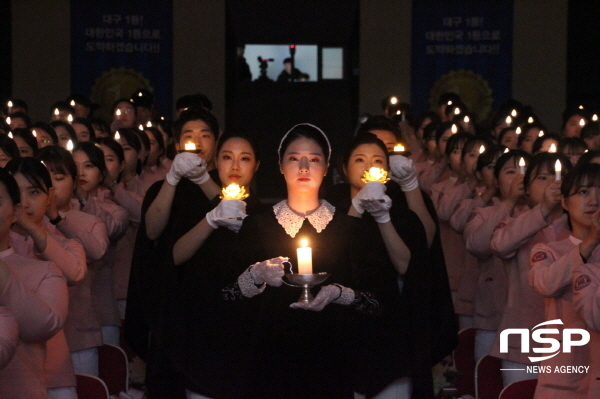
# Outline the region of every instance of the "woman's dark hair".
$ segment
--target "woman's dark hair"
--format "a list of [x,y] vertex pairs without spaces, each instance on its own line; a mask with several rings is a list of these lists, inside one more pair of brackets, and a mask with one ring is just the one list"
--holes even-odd
[[72,124],[80,124],[85,126],[88,131],[90,135],[90,141],[94,141],[96,139],[95,132],[95,131],[92,125],[89,120],[85,118],[78,117],[73,120]]
[[532,123],[530,124],[525,124],[525,125],[521,127],[521,132],[518,136],[518,144],[520,147],[522,143],[527,135],[528,131],[534,128],[538,128],[539,130],[544,132],[544,134],[547,134],[548,132],[547,128],[543,125],[539,123]]
[[93,119],[89,119],[89,121],[94,129],[95,130],[99,130],[110,136],[112,134],[110,129],[110,125],[104,120],[99,118],[91,118]]
[[[117,130],[120,134],[121,140],[124,140],[126,144],[132,147],[139,154],[142,150],[143,146],[141,136],[139,133],[139,130],[131,128],[125,128]],[[141,174],[143,166],[142,161],[138,159],[136,169],[136,174]]]
[[[65,129],[68,133],[74,145],[78,142],[76,134],[74,130],[71,125],[63,121],[58,120],[60,121],[54,121],[50,123],[50,126],[56,129],[57,127],[61,127]],[[58,139],[57,137],[57,141],[58,143]]]
[[554,140],[558,143],[559,143],[561,138],[559,135],[555,134],[546,134],[542,136],[537,138],[534,143],[532,148],[532,152],[534,155],[538,152],[539,152],[542,147],[544,142],[547,140]]
[[561,184],[561,194],[565,197],[573,196],[573,193],[584,185],[594,187],[600,187],[600,164],[592,163],[579,164],[579,163],[571,169],[564,177]]
[[23,112],[18,111],[20,112],[15,112],[8,115],[11,119],[22,119],[25,123],[28,129],[31,125],[31,120],[28,115]]
[[397,126],[393,121],[386,117],[382,115],[377,115],[371,117],[361,125],[357,132],[357,136],[362,134],[367,133],[373,130],[383,130],[392,132],[396,139],[396,141],[400,140],[401,136],[401,132]]
[[101,174],[101,181],[105,178],[107,171],[105,162],[104,158],[104,154],[102,150],[92,142],[81,142],[76,145],[73,151],[74,154],[77,151],[83,151],[88,157],[91,163],[99,169]]
[[16,181],[12,175],[4,168],[0,168],[0,183],[2,183],[6,189],[13,205],[17,205],[20,201],[20,190]]
[[24,176],[33,187],[39,189],[47,194],[52,186],[52,182],[50,174],[47,168],[37,159],[30,157],[23,158],[17,158],[10,160],[4,169],[13,176],[20,173]]
[[487,146],[485,151],[479,155],[476,166],[476,171],[480,171],[487,166],[491,164],[503,154],[506,147],[499,145],[491,145]]
[[165,143],[166,149],[166,155],[169,159],[173,160],[176,154],[177,154],[175,146],[175,143],[173,139],[173,125],[172,121],[160,118],[162,119],[156,119],[152,121],[153,126],[159,127],[166,133],[167,137],[172,139],[170,143]]
[[557,160],[560,160],[562,167],[562,174],[565,175],[572,167],[571,163],[568,157],[561,153],[555,153],[543,152],[533,156],[525,174],[524,179],[524,185],[526,192],[532,180],[539,174],[541,167],[545,165],[549,173],[555,173],[555,164]]
[[124,151],[121,145],[115,140],[111,138],[101,137],[96,140],[97,145],[105,145],[111,149],[116,155],[120,163],[124,162],[125,158],[124,155]]
[[595,150],[597,151],[588,151],[581,155],[577,163],[577,165],[585,163],[591,163],[594,158],[600,158],[600,150]]
[[29,129],[23,128],[16,128],[11,131],[13,138],[18,137],[22,138],[28,146],[32,148],[34,156],[35,157],[38,151],[38,147],[37,140]]
[[389,154],[386,145],[375,135],[371,133],[366,132],[355,137],[349,144],[345,150],[343,156],[342,160],[343,166],[347,166],[350,158],[355,149],[364,144],[373,144],[378,146],[382,151],[385,155],[386,162],[389,166]]
[[71,175],[75,182],[78,174],[77,167],[70,152],[64,148],[57,146],[48,146],[41,149],[37,157],[37,159],[44,163],[49,171],[66,175]]
[[496,162],[494,170],[494,175],[498,180],[499,174],[504,165],[510,160],[514,160],[515,165],[522,157],[528,166],[532,157],[528,152],[521,150],[517,149],[515,150],[511,150],[501,155]]
[[165,152],[165,145],[162,134],[156,127],[145,127],[144,130],[150,132],[156,140],[159,147],[162,150],[161,154],[162,156]]
[[322,131],[314,126],[306,124],[299,124],[292,128],[287,134],[280,145],[279,154],[279,161],[281,162],[288,146],[294,141],[299,138],[307,138],[313,140],[321,147],[326,161],[329,162],[330,155],[329,144],[328,140]]
[[222,146],[230,139],[238,138],[247,141],[253,150],[255,159],[258,161],[260,160],[260,154],[259,149],[255,141],[249,136],[244,134],[238,133],[227,133],[220,137],[217,143],[216,150],[217,156],[221,150]]
[[486,137],[482,136],[475,136],[469,135],[469,137],[465,143],[462,149],[461,158],[462,159],[476,147],[478,151],[483,144],[485,151],[493,146],[493,143],[489,141]]
[[449,105],[445,108],[444,115],[445,113],[446,117],[451,116],[450,120],[451,119],[454,118],[455,114],[456,115],[469,112],[465,104],[461,102],[453,102],[453,104]]
[[187,122],[191,121],[200,120],[206,123],[210,129],[215,139],[219,136],[219,126],[218,122],[216,118],[213,114],[206,110],[202,108],[189,108],[180,114],[179,119],[175,122],[174,129],[174,136],[175,142],[179,142],[183,127]]
[[425,144],[431,139],[435,140],[437,131],[441,123],[439,122],[432,122],[425,127],[423,131],[423,135],[422,140]]
[[507,133],[511,131],[515,131],[516,133],[516,127],[514,127],[510,126],[502,129],[498,136],[497,143],[500,145],[502,142],[502,140]]
[[447,144],[446,143],[445,155],[449,155],[462,144],[466,143],[472,136],[469,134],[461,131],[461,132],[454,134],[449,138]]
[[457,129],[457,133],[456,134],[464,132],[462,128],[459,124],[449,121],[440,124],[437,129],[435,139],[437,144],[439,144],[440,139],[447,130],[451,129],[453,125],[455,125]]
[[134,114],[137,118],[137,109],[136,105],[131,99],[127,98],[121,98],[114,102],[111,108],[111,114],[114,118],[114,115],[119,104],[124,103],[131,105],[134,111]]
[[5,154],[13,159],[16,158],[20,158],[21,156],[18,148],[15,142],[6,135],[2,134],[1,136],[0,134],[0,150],[2,150]]
[[54,115],[55,110],[57,109],[60,111],[66,111],[70,114],[74,115],[74,108],[66,101],[58,101],[54,103],[53,103],[50,109],[51,114]]
[[57,145],[58,143],[58,137],[53,127],[49,124],[42,122],[37,122],[33,124],[32,123],[31,129],[32,131],[36,129],[40,129],[45,131],[51,138],[53,142],[52,145]]
[[563,110],[562,118],[561,133],[563,132],[566,125],[566,124],[571,117],[575,116],[579,116],[583,118],[587,121],[591,120],[590,119],[589,114],[585,109],[581,109],[577,107],[567,107],[564,112]]
[[461,100],[459,95],[453,92],[446,92],[441,94],[438,100],[438,104],[439,106],[444,105],[448,105],[449,101],[453,102],[449,105],[460,102]]
[[436,112],[432,111],[428,111],[421,113],[417,118],[414,126],[415,130],[419,129],[420,127],[426,119],[430,119],[432,121],[426,126],[428,126],[435,123],[441,123],[441,120],[439,116]]
[[588,149],[586,143],[582,138],[578,137],[565,137],[560,140],[558,146],[558,152],[565,153],[570,150],[575,151],[580,150],[582,153]]

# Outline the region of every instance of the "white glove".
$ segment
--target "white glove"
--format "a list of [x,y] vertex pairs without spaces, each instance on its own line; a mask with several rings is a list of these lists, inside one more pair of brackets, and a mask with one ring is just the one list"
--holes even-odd
[[282,278],[284,275],[284,269],[283,262],[289,261],[289,258],[281,257],[277,257],[256,264],[251,267],[250,271],[252,278],[256,284],[260,284],[265,283],[271,286],[280,287],[283,282]]
[[392,205],[392,202],[389,196],[384,195],[383,200],[385,202],[380,202],[380,200],[370,199],[363,199],[362,204],[363,208],[370,214],[371,214],[377,223],[385,223],[391,220],[390,216],[389,211]]
[[246,202],[239,200],[222,200],[215,208],[206,214],[206,219],[208,223],[212,228],[216,229],[220,226],[224,226],[237,233],[241,227],[243,220],[246,216]]
[[210,179],[210,176],[206,169],[207,165],[206,161],[201,158],[196,156],[200,162],[194,167],[189,170],[184,176],[194,183],[200,185],[204,183]]
[[318,311],[323,310],[328,304],[332,302],[344,305],[350,304],[354,298],[354,291],[351,289],[338,284],[333,284],[331,285],[323,286],[315,298],[310,303],[297,302],[290,305],[291,308]]
[[[206,174],[206,163],[195,154],[187,152],[183,152],[176,155],[169,171],[166,176],[166,179],[168,183],[174,186],[178,184],[182,177],[189,177],[188,175],[193,171],[197,174],[199,173],[195,169],[202,168]],[[202,163],[205,167],[201,168]]]
[[406,192],[411,191],[419,187],[417,176],[417,170],[412,160],[401,155],[392,155],[390,158],[391,179],[400,185],[402,191]]
[[362,204],[362,199],[381,199],[385,196],[385,192],[387,188],[384,183],[378,182],[368,182],[357,194],[352,200],[352,203],[357,211],[361,214],[365,213]]

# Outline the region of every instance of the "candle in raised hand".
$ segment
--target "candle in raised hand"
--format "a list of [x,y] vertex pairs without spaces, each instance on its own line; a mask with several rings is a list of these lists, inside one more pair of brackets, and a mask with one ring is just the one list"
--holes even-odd
[[401,144],[396,144],[393,149],[393,152],[403,152],[405,151],[405,147]]
[[68,140],[66,147],[66,149],[70,152],[72,152],[74,147],[73,141],[72,140]]
[[308,239],[302,239],[300,243],[301,247],[297,248],[298,268],[298,274],[313,274],[312,267],[312,248],[308,247]]
[[192,142],[189,142],[184,144],[184,150],[187,151],[196,151],[196,144]]
[[525,173],[525,161],[523,157],[521,157],[518,164],[519,168],[519,173],[524,175]]
[[555,164],[555,180],[559,181],[561,178],[562,165],[560,161],[561,160],[557,160]]
[[366,183],[371,182],[379,182],[384,183],[390,180],[387,176],[388,173],[384,169],[375,167],[371,167],[369,170],[365,171],[363,176],[361,180]]
[[224,200],[243,200],[249,196],[246,192],[244,187],[239,185],[235,183],[233,183],[222,189],[222,195],[220,198]]

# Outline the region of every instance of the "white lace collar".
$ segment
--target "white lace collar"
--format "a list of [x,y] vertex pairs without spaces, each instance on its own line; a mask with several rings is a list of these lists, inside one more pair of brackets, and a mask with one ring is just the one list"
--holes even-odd
[[321,205],[315,210],[306,215],[303,215],[296,212],[289,207],[286,200],[284,200],[273,206],[275,216],[279,223],[285,230],[287,234],[294,238],[302,226],[305,219],[307,219],[319,234],[328,224],[333,218],[336,208],[324,200],[320,201]]

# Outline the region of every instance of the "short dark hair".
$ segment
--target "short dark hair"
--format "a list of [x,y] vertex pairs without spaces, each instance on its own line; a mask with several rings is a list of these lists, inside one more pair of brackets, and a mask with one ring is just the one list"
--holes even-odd
[[183,96],[177,99],[175,108],[178,110],[180,109],[199,108],[203,108],[209,111],[211,111],[213,107],[212,103],[209,98],[205,95],[201,93],[196,94]]
[[593,122],[586,123],[581,130],[581,138],[583,139],[596,137],[596,136],[600,135],[600,122],[595,121],[591,121]]
[[20,190],[16,181],[12,175],[4,168],[0,168],[0,183],[2,183],[6,189],[13,205],[17,205],[20,201]]
[[83,151],[88,157],[92,165],[96,166],[100,170],[102,181],[105,177],[107,172],[105,161],[104,158],[104,154],[102,150],[92,142],[80,142],[74,147],[73,153],[77,151]]
[[78,117],[73,120],[72,124],[79,124],[83,125],[87,128],[90,135],[90,140],[92,141],[96,140],[95,131],[92,125],[88,119],[80,117]]
[[54,145],[58,144],[58,137],[55,130],[54,129],[51,125],[44,122],[37,122],[32,124],[31,128],[32,132],[36,129],[40,129],[45,131],[51,138],[53,141],[52,145]]
[[187,122],[191,121],[200,120],[206,123],[210,129],[215,139],[219,136],[219,125],[217,120],[215,116],[210,112],[203,108],[189,108],[181,113],[179,118],[176,122],[174,128],[174,136],[175,142],[179,142],[183,127]]
[[307,138],[313,140],[320,146],[327,161],[329,160],[330,154],[329,142],[322,131],[314,126],[306,124],[300,124],[293,127],[287,134],[280,144],[279,157],[279,161],[281,162],[288,146],[294,141],[300,138]]
[[397,141],[401,138],[401,134],[396,124],[394,123],[388,118],[382,115],[376,115],[367,119],[360,127],[357,132],[357,135],[368,133],[373,130],[383,130],[392,132]]
[[543,145],[544,141],[549,140],[554,140],[558,143],[559,143],[561,138],[560,136],[556,134],[551,133],[549,134],[545,134],[542,136],[537,138],[534,143],[532,148],[532,152],[534,155],[540,150]]
[[528,152],[521,150],[517,149],[515,150],[511,150],[501,155],[496,162],[494,170],[494,175],[498,180],[500,171],[503,167],[509,160],[514,159],[516,164],[520,158],[523,158],[527,166],[529,164],[532,157]]
[[20,172],[28,181],[32,186],[41,190],[47,194],[52,186],[52,182],[50,174],[47,168],[37,159],[30,157],[26,157],[24,158],[16,158],[9,161],[5,168],[10,174],[14,176]]
[[533,156],[524,177],[524,186],[526,191],[533,178],[535,178],[539,172],[541,166],[545,165],[550,173],[555,173],[555,164],[557,160],[560,160],[562,167],[562,175],[568,173],[572,166],[568,157],[561,153],[542,152]]
[[77,167],[70,152],[64,148],[57,146],[48,146],[41,149],[37,157],[51,172],[64,174],[67,175],[71,175],[75,182],[78,174]]
[[15,112],[8,115],[11,119],[22,119],[25,123],[28,128],[31,126],[31,120],[27,114],[23,112],[19,111],[20,112]]
[[11,131],[13,137],[19,137],[23,139],[28,146],[32,148],[35,157],[39,148],[38,147],[37,139],[35,138],[30,130],[25,128],[16,128]]

